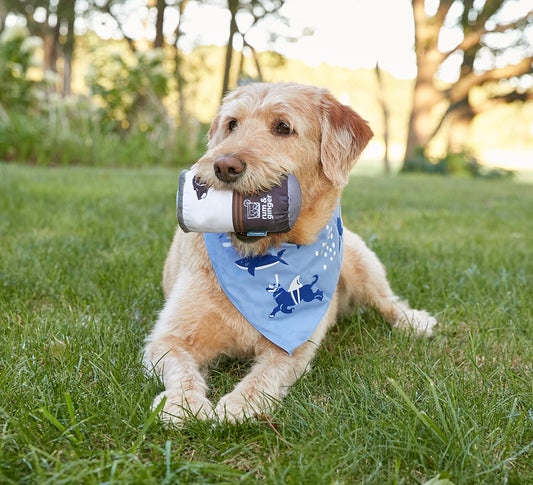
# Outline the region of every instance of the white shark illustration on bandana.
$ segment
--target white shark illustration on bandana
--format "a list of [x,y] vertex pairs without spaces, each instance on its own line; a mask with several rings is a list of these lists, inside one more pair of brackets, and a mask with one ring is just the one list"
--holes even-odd
[[204,238],[211,261],[221,287],[235,307],[258,331],[271,341],[292,355],[293,351],[309,339],[329,307],[339,279],[343,251],[342,238],[343,229],[339,205],[334,212],[329,222],[321,231],[316,242],[307,246],[284,243],[277,249],[273,249],[263,256],[242,258],[231,244],[226,233],[205,233]]

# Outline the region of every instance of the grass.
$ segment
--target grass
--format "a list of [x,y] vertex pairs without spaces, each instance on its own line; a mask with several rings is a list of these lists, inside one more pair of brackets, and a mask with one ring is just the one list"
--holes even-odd
[[[143,375],[141,361],[143,341],[161,307],[160,272],[175,224],[174,206],[177,172],[165,169],[124,170],[80,168],[47,169],[0,164],[0,448],[0,483],[68,484],[73,483],[266,483],[417,484],[440,476],[442,484],[501,483],[533,483],[533,321],[531,295],[533,269],[531,209],[533,198],[531,187],[514,183],[418,176],[353,178],[342,200],[345,223],[361,234],[386,265],[393,288],[413,305],[434,312],[441,323],[438,334],[429,341],[391,330],[375,311],[342,319],[327,337],[310,372],[299,380],[274,415],[233,427],[192,420],[183,430],[166,429],[150,413],[150,405],[161,384]],[[211,377],[213,398],[227,391],[245,371],[247,365],[221,358]]]

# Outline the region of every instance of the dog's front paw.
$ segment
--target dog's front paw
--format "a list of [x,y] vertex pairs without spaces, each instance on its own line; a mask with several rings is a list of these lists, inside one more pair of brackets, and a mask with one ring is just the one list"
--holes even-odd
[[194,417],[205,420],[211,418],[213,410],[210,402],[203,394],[194,391],[180,392],[169,391],[168,390],[159,394],[154,400],[152,407],[152,411],[158,407],[164,398],[167,398],[159,414],[160,419],[170,424],[177,426],[182,426],[187,418]]
[[395,325],[395,327],[405,330],[412,329],[417,335],[426,336],[431,336],[434,332],[434,328],[438,323],[436,319],[427,312],[423,310],[416,310],[410,309],[402,315]]
[[242,394],[235,391],[221,398],[214,410],[214,414],[217,420],[221,422],[226,422],[234,424],[245,421],[246,419],[254,416],[264,410],[262,406],[250,401]]

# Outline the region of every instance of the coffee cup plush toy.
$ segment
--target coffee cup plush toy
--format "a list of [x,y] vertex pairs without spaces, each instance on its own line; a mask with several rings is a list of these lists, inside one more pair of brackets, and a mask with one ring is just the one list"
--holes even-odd
[[201,182],[193,171],[185,170],[180,173],[177,196],[177,217],[179,225],[184,232],[218,233],[233,232],[244,233],[248,236],[264,236],[270,233],[282,233],[289,232],[294,225],[299,215],[301,206],[301,189],[295,174],[290,174],[281,180],[280,184],[273,187],[268,191],[251,194],[243,194],[232,191],[216,190]]

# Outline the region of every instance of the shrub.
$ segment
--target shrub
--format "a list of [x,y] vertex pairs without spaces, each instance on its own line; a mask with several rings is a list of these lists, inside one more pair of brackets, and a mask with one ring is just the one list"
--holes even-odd
[[418,147],[415,152],[415,156],[405,161],[401,170],[402,173],[411,172],[425,173],[442,174],[446,174],[446,168],[445,164],[440,161],[432,162],[425,156],[423,147]]
[[44,103],[39,115],[30,117],[26,114],[19,111],[11,110],[0,116],[0,159],[9,161],[13,160],[42,165],[66,165],[71,164],[97,166],[141,166],[150,165],[185,166],[195,161],[203,151],[207,126],[201,126],[197,129],[182,129],[178,131],[164,123],[159,124],[149,131],[135,125],[126,132],[112,130],[109,125],[100,120],[100,111],[85,97],[65,98],[52,96]]
[[34,63],[34,55],[39,43],[23,29],[5,30],[0,37],[0,159],[33,163],[41,165],[65,165],[70,164],[108,166],[186,165],[195,161],[203,151],[207,127],[198,124],[177,128],[160,100],[168,91],[168,77],[161,65],[162,58],[159,52],[134,55],[132,60],[126,60],[116,54],[97,56],[90,78],[92,91],[98,103],[85,96],[60,97],[49,88],[49,83],[32,81],[27,77],[28,70]]
[[40,38],[36,37],[30,37],[27,29],[19,26],[16,26],[4,29],[0,36],[0,104],[5,110],[11,108],[26,108],[32,103],[32,90],[35,84],[28,76],[28,72],[31,67],[38,65],[36,53],[42,43]]
[[413,172],[434,174],[462,176],[468,176],[488,178],[508,178],[513,176],[514,172],[504,169],[497,169],[485,167],[478,162],[476,158],[464,152],[458,153],[448,153],[444,158],[433,160],[428,159],[425,155],[423,147],[419,147],[416,152],[414,157],[405,161],[401,171],[403,173]]
[[127,130],[135,125],[143,126],[143,131],[150,131],[162,123],[173,124],[161,100],[168,92],[169,75],[163,68],[164,55],[162,49],[154,49],[148,52],[137,52],[128,57],[121,53],[109,53],[103,50],[96,51],[86,80],[92,94],[101,107],[101,121],[110,125],[114,131]]

